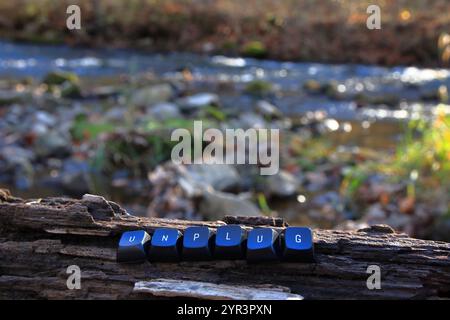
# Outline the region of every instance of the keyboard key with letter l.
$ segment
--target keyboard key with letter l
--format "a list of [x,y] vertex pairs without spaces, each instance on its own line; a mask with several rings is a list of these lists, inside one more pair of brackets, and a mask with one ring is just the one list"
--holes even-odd
[[282,257],[284,261],[303,262],[314,262],[314,253],[313,234],[311,229],[306,227],[287,227],[284,232],[283,236],[282,245]]
[[142,262],[147,260],[146,251],[150,243],[151,238],[149,234],[143,230],[138,230],[134,231],[128,231],[123,233],[120,239],[117,254],[117,262],[127,262],[131,263]]
[[212,230],[207,227],[199,226],[194,227],[190,227],[186,228],[183,238],[183,242],[182,253],[183,260],[191,261],[200,260],[208,260],[212,259],[212,246],[214,242],[214,234]]
[[157,228],[152,236],[151,243],[148,252],[148,256],[149,260],[154,262],[158,261],[165,262],[176,262],[180,260],[181,254],[181,248],[182,236],[181,232],[176,229],[168,228]]
[[247,262],[254,262],[273,261],[279,259],[279,234],[274,229],[268,228],[255,228],[248,233],[247,246]]
[[246,232],[241,226],[237,225],[228,225],[226,226],[221,226],[217,228],[215,240],[214,257],[218,259],[227,259],[231,260],[236,259],[244,259],[245,255],[246,247]]

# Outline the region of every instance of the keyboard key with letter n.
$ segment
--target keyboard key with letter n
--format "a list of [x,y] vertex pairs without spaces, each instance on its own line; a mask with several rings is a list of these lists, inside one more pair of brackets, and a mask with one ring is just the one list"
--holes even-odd
[[180,260],[181,245],[182,233],[176,229],[168,228],[159,228],[155,230],[152,236],[151,245],[148,251],[148,257],[150,261],[172,262],[176,262]]

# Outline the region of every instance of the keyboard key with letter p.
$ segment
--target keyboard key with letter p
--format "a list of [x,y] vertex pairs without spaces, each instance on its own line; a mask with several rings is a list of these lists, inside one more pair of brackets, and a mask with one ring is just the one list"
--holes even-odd
[[212,247],[214,236],[214,234],[210,228],[202,226],[198,226],[194,227],[190,227],[186,228],[183,238],[183,243],[182,254],[183,260],[193,261],[198,260],[210,260],[212,257]]

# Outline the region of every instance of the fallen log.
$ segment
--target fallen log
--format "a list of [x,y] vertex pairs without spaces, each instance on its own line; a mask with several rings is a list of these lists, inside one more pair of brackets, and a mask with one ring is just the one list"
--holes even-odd
[[[118,205],[99,196],[86,195],[80,200],[61,198],[50,198],[34,200],[24,200],[12,197],[8,192],[0,190],[0,299],[152,299],[164,297],[180,297],[210,299],[258,298],[285,299],[401,299],[450,298],[450,243],[413,239],[404,234],[397,233],[388,226],[380,225],[356,231],[314,230],[316,263],[274,263],[248,264],[244,261],[213,261],[166,263],[120,264],[116,262],[116,248],[121,233],[127,230],[144,229],[151,234],[157,227],[172,227],[182,230],[191,225],[205,225],[212,228],[229,223],[240,223],[247,228],[263,225],[282,228],[286,225],[279,219],[259,217],[251,218],[228,217],[221,221],[208,222],[173,220],[130,216]],[[381,289],[369,290],[366,283],[370,274],[366,271],[370,265],[379,265],[381,273]],[[68,278],[67,267],[77,265],[81,271],[81,289],[69,290],[66,283]]]

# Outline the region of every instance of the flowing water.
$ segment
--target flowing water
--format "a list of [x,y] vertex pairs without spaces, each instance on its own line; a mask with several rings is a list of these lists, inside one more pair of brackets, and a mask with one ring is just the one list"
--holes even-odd
[[[406,118],[417,112],[428,109],[435,104],[422,101],[426,94],[437,90],[441,85],[450,86],[450,69],[425,69],[401,66],[388,68],[383,67],[351,64],[337,65],[310,63],[284,62],[215,56],[197,55],[184,53],[152,54],[127,50],[118,50],[74,48],[65,46],[49,46],[0,42],[0,78],[27,77],[41,78],[51,70],[64,70],[71,71],[82,77],[108,77],[113,78],[119,75],[131,75],[143,72],[151,72],[162,78],[175,78],[179,70],[188,69],[192,74],[194,82],[201,84],[205,90],[218,83],[232,82],[238,87],[256,79],[268,81],[281,89],[282,95],[273,98],[280,108],[292,115],[303,114],[309,111],[323,110],[333,117],[343,119],[357,119],[363,117],[382,119],[389,118]],[[354,102],[345,98],[364,93],[370,97],[382,97],[395,97],[400,103],[395,107],[396,112],[379,105],[359,113]],[[323,95],[307,95],[299,89],[311,79],[321,83],[328,83],[334,80],[337,84],[337,94],[343,95],[343,99],[330,98]],[[225,104],[235,105],[239,102],[245,103],[244,98],[234,96],[232,92],[225,92],[222,97]]]

